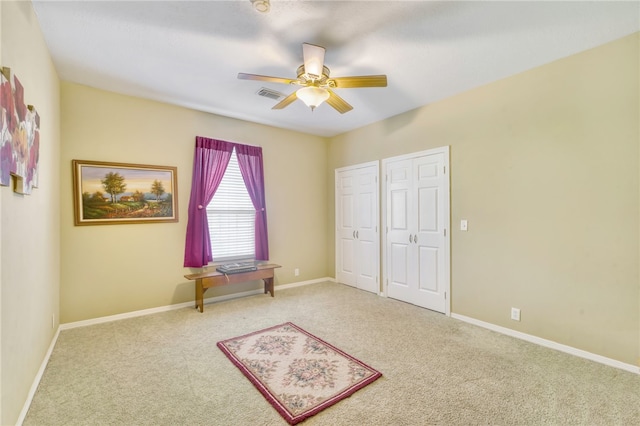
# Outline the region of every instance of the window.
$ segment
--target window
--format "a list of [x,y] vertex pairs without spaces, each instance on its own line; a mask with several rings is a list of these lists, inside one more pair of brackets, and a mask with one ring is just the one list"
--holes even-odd
[[[269,256],[262,148],[255,146],[240,144],[197,136],[194,157],[194,165],[185,246],[184,267],[205,267],[212,261],[226,261],[230,259],[243,259],[268,260]],[[246,188],[243,182],[239,168],[247,179]],[[225,182],[219,195],[215,197],[224,178]],[[212,238],[216,249],[212,250]],[[228,186],[227,181],[234,183]]]
[[255,209],[248,193],[238,165],[236,153],[234,148],[223,178],[212,200],[206,208],[211,242],[212,255],[215,262],[241,259],[254,258],[255,254],[255,234],[254,230],[255,224]]

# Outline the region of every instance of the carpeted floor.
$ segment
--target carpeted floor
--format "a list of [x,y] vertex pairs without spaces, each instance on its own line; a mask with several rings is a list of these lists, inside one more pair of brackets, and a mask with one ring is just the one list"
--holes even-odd
[[23,425],[286,425],[285,421],[216,346],[217,341],[290,321],[382,371],[383,377],[301,424],[313,425],[636,425],[640,418],[640,376],[505,336],[414,306],[330,282],[277,291],[275,299],[262,294],[205,306],[204,314],[188,308],[148,316],[62,331]]

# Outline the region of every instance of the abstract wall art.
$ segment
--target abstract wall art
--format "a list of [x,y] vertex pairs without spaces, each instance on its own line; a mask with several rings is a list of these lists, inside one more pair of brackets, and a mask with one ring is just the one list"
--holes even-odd
[[9,68],[3,67],[0,74],[0,113],[1,117],[0,160],[0,186],[10,186],[13,176],[13,191],[22,194],[31,194],[33,188],[38,186],[39,138],[40,116],[32,105],[26,105],[24,101],[24,89],[18,78],[14,75]]

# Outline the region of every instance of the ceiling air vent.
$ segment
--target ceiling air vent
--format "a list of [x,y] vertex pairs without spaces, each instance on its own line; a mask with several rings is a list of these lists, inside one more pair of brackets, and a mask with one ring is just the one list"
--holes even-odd
[[285,95],[279,92],[266,88],[263,87],[256,93],[260,96],[275,100],[279,100],[284,99]]

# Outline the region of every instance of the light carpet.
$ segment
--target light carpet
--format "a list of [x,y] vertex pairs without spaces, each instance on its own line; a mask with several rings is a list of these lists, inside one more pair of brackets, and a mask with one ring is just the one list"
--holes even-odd
[[239,373],[215,346],[218,341],[290,321],[375,367],[385,375],[372,384],[304,421],[304,426],[516,425],[520,426],[561,425],[636,425],[640,416],[640,376],[490,331],[437,313],[340,284],[327,282],[276,291],[276,298],[262,294],[207,305],[204,313],[188,308],[61,331],[23,426],[176,426],[180,425],[245,426],[287,426],[287,422]]

